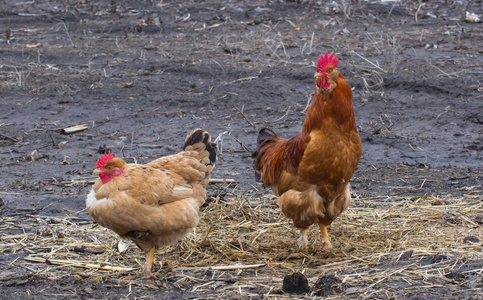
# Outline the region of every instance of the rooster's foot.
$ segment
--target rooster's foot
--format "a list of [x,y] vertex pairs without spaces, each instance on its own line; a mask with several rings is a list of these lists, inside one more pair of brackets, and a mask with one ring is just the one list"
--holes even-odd
[[333,248],[328,236],[327,229],[325,225],[321,224],[319,224],[319,226],[322,238],[322,250],[324,251],[328,251],[332,249]]
[[147,279],[151,278],[155,279],[156,278],[153,273],[149,270],[145,270],[135,278],[140,279]]
[[328,251],[333,249],[333,247],[330,241],[328,240],[322,240],[322,250],[324,251]]

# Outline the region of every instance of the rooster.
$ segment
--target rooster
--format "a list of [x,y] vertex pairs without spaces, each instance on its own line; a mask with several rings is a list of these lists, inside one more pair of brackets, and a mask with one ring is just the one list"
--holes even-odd
[[327,50],[317,62],[315,78],[315,93],[306,114],[302,129],[296,136],[289,139],[278,137],[272,130],[265,128],[260,130],[257,142],[257,149],[254,153],[256,174],[257,179],[272,190],[278,198],[278,203],[285,216],[292,219],[295,227],[300,230],[299,247],[308,247],[307,230],[312,224],[318,224],[322,237],[322,250],[329,250],[333,248],[327,233],[327,228],[351,203],[350,187],[349,182],[358,164],[361,154],[361,142],[356,126],[351,99],[352,93],[349,84],[337,68],[338,59],[334,53],[327,55]]
[[126,164],[121,158],[117,158],[109,152],[99,159],[94,173],[99,175],[99,179],[94,183],[93,188],[86,198],[86,206],[89,213],[97,223],[112,230],[124,238],[132,240],[142,250],[146,253],[146,265],[141,276],[146,278],[153,277],[152,268],[156,248],[173,244],[185,237],[199,222],[198,210],[206,198],[205,186],[209,183],[210,174],[215,164],[217,151],[216,144],[212,143],[210,135],[201,129],[196,129],[187,136],[184,144],[183,151],[177,154],[159,158],[145,165],[137,164]]

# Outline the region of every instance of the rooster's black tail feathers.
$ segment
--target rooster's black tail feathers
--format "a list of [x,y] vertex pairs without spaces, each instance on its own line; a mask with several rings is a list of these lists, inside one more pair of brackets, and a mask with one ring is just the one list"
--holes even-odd
[[270,129],[266,128],[262,128],[259,132],[259,134],[257,138],[257,146],[256,150],[252,153],[252,158],[254,159],[253,164],[252,164],[255,170],[255,180],[260,183],[261,178],[260,174],[260,170],[257,169],[257,164],[259,152],[260,147],[263,145],[267,138],[271,137],[272,136],[276,136],[276,134]]

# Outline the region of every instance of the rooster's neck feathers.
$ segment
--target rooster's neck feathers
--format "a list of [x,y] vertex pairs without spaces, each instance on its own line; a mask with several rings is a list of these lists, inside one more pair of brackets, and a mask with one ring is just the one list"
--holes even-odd
[[327,118],[331,118],[331,123],[334,122],[342,126],[348,126],[351,128],[355,128],[355,122],[351,99],[352,95],[351,88],[343,76],[344,75],[339,74],[339,78],[337,80],[337,85],[328,97],[317,92],[315,92],[312,102],[307,111],[303,127],[301,133],[310,134],[311,130],[321,129]]

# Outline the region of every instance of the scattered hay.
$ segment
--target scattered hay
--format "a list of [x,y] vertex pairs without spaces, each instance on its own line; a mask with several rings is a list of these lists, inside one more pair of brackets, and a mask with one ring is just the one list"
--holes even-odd
[[[282,281],[285,275],[298,271],[306,274],[311,288],[322,275],[333,275],[342,281],[330,298],[385,298],[422,294],[431,295],[449,287],[453,292],[463,287],[482,297],[483,255],[481,241],[483,233],[478,217],[483,213],[483,202],[478,192],[458,198],[424,197],[375,197],[355,200],[353,206],[332,224],[329,231],[334,247],[334,251],[324,252],[320,250],[320,237],[315,225],[309,232],[310,244],[308,250],[298,250],[296,242],[298,233],[272,202],[272,196],[253,199],[245,196],[235,187],[229,185],[218,196],[211,198],[201,212],[201,221],[195,232],[180,243],[157,251],[156,259],[163,262],[162,270],[157,263],[155,268],[156,281],[134,279],[144,264],[144,254],[132,244],[124,255],[117,252],[118,237],[112,232],[93,223],[84,210],[64,217],[48,217],[24,214],[1,218],[0,253],[19,256],[11,265],[23,268],[36,275],[54,279],[77,275],[84,280],[96,282],[107,280],[119,285],[137,285],[145,289],[176,288],[216,298],[219,293],[235,293],[248,298],[252,296],[282,297]],[[9,273],[1,276],[0,281],[10,280],[16,276]],[[306,296],[316,295],[314,288]]]

